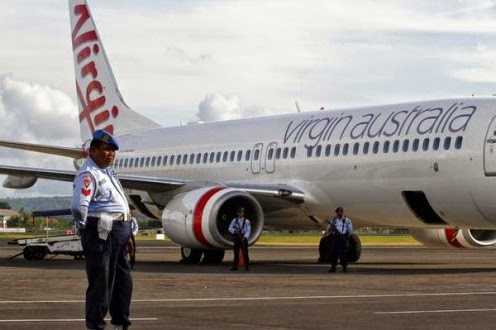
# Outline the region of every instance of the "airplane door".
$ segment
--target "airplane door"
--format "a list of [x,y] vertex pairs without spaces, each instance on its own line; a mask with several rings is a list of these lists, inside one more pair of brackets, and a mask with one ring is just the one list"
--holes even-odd
[[251,163],[251,170],[253,174],[257,174],[261,172],[262,151],[263,147],[263,143],[257,143],[253,148],[252,152]]
[[496,117],[493,117],[488,129],[484,143],[484,171],[486,176],[496,176]]
[[275,170],[275,157],[277,146],[277,142],[272,142],[267,145],[265,156],[265,171],[268,173],[273,173]]

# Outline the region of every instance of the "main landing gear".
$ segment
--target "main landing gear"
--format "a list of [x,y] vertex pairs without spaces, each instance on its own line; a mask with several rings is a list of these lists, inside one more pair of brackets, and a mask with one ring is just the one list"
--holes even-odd
[[181,247],[181,257],[182,255],[181,263],[196,264],[202,263],[203,264],[218,264],[222,263],[225,254],[225,250],[214,250],[194,249],[183,247]]

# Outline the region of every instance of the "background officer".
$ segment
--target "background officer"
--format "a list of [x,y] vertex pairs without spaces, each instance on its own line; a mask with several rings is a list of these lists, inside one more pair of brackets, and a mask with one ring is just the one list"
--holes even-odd
[[353,230],[351,220],[345,215],[342,207],[338,207],[335,211],[337,216],[331,221],[329,223],[325,231],[329,231],[332,236],[333,244],[332,242],[331,257],[331,267],[328,272],[336,272],[336,267],[339,259],[340,263],[343,268],[343,272],[347,272],[347,253],[348,251],[347,246],[348,240],[351,235]]
[[130,324],[129,313],[132,290],[132,280],[130,272],[130,264],[128,259],[127,246],[131,233],[129,207],[122,187],[111,167],[114,161],[115,153],[119,148],[117,141],[109,132],[102,130],[95,130],[90,146],[89,156],[83,164],[75,178],[72,202],[72,212],[81,235],[81,241],[86,261],[86,271],[88,283],[86,294],[86,325],[88,329],[105,329],[104,316],[110,311],[111,323],[122,329],[127,329]]
[[249,269],[248,242],[251,232],[251,225],[249,220],[244,217],[244,208],[240,207],[237,211],[237,217],[232,220],[230,224],[228,229],[230,233],[234,235],[233,241],[234,245],[234,256],[233,265],[231,270],[237,270],[239,263],[239,254],[240,248],[242,252],[245,265],[245,270],[248,271]]

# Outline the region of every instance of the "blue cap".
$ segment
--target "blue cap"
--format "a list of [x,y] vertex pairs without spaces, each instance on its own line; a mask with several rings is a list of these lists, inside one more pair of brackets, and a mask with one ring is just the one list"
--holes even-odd
[[110,133],[102,129],[98,129],[100,130],[96,130],[93,134],[93,140],[102,142],[109,145],[115,149],[115,150],[119,150],[119,147],[117,141],[114,136]]
[[336,208],[335,212],[342,211],[343,211],[343,207],[340,206]]

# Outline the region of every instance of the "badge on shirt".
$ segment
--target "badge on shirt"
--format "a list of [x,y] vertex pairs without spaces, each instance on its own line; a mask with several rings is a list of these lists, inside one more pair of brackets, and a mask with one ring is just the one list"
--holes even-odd
[[90,176],[86,176],[82,178],[82,180],[84,188],[88,188],[90,185],[92,181]]
[[81,194],[87,197],[88,196],[91,194],[91,189],[88,189],[88,188],[91,184],[92,181],[91,176],[87,175],[82,178],[82,181],[83,185],[81,189]]

